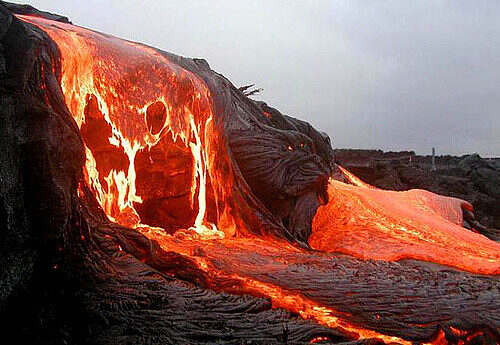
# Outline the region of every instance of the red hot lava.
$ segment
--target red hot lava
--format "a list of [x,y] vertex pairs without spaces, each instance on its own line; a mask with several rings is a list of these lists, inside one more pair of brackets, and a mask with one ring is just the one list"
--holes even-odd
[[[211,274],[240,281],[242,288],[238,293],[249,293],[271,297],[274,307],[282,307],[330,327],[339,329],[362,338],[378,338],[388,342],[411,343],[403,339],[385,335],[345,321],[342,314],[331,307],[306,296],[299,287],[283,286],[268,273],[285,269],[290,262],[306,263],[312,262],[327,271],[334,251],[346,253],[360,258],[391,261],[410,258],[438,263],[477,273],[500,274],[500,245],[461,227],[461,208],[471,206],[460,200],[438,196],[424,191],[395,192],[378,190],[364,183],[348,172],[343,172],[353,185],[331,180],[329,187],[330,202],[318,210],[309,242],[312,248],[325,252],[320,254],[296,248],[279,239],[263,239],[249,234],[239,216],[239,205],[232,196],[234,180],[230,161],[219,158],[227,155],[225,140],[214,113],[210,91],[201,79],[172,62],[154,49],[75,26],[34,17],[18,16],[23,20],[39,27],[55,41],[61,53],[62,75],[60,82],[67,106],[80,130],[86,149],[85,181],[110,220],[137,229],[150,238],[157,240],[164,249],[192,257],[201,269]],[[217,289],[232,291],[230,287],[213,286]],[[180,233],[177,229],[192,229]]]
[[412,190],[401,192],[380,190],[365,183],[343,169],[346,175],[355,186],[332,180],[329,186],[330,202],[318,210],[313,223],[313,232],[309,240],[311,247],[322,251],[346,253],[364,259],[392,261],[403,259],[416,259],[456,267],[470,272],[488,274],[500,274],[500,245],[477,233],[465,230],[462,226],[462,208],[471,210],[472,206],[463,200],[442,196],[423,190]]

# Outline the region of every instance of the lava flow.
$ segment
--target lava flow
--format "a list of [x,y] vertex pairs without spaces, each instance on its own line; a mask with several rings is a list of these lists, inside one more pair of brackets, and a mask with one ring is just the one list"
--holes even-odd
[[[335,284],[331,270],[334,250],[365,259],[393,261],[408,258],[433,262],[476,273],[500,274],[500,245],[461,227],[461,207],[470,207],[460,200],[442,197],[423,191],[399,193],[371,188],[351,174],[349,178],[355,186],[332,180],[329,186],[330,202],[318,210],[309,244],[322,253],[297,248],[282,240],[257,237],[248,233],[239,214],[242,204],[233,200],[234,178],[228,156],[223,132],[218,126],[209,89],[200,78],[170,61],[162,54],[154,49],[68,24],[27,16],[18,17],[39,27],[55,41],[61,53],[62,73],[60,82],[67,106],[80,130],[86,149],[85,181],[110,220],[138,230],[165,248],[193,258],[204,272],[240,281],[241,291],[234,291],[229,287],[214,285],[214,289],[268,296],[273,302],[273,306],[285,308],[330,327],[339,329],[362,338],[378,338],[388,342],[410,343],[400,338],[388,336],[344,320],[345,314],[335,310],[335,306],[311,295],[296,281],[279,279],[280,273],[293,265],[312,265],[318,274],[324,274],[324,283]],[[304,272],[291,270],[287,274],[304,276]]]
[[[207,184],[210,159],[205,148],[217,138],[214,127],[210,92],[204,83],[191,73],[171,63],[162,55],[150,48],[74,26],[34,17],[18,16],[44,29],[57,44],[62,56],[62,74],[60,82],[66,103],[81,132],[86,151],[85,179],[110,220],[132,228],[147,226],[191,228],[204,237],[223,237],[223,233],[218,230],[207,214]],[[227,176],[224,184],[230,188],[232,176]],[[220,205],[224,204],[224,196],[219,196]],[[230,218],[220,222],[231,223]],[[228,217],[227,212],[221,212],[222,216]]]
[[313,222],[313,232],[309,239],[310,247],[323,251],[344,253],[364,259],[395,261],[403,259],[413,259],[444,264],[472,272],[487,274],[500,274],[500,245],[477,233],[465,230],[462,226],[462,208],[471,210],[472,206],[463,200],[442,196],[423,190],[412,190],[401,192],[380,190],[365,183],[343,169],[348,179],[357,185],[353,185],[331,180],[329,186],[330,202],[318,210]]

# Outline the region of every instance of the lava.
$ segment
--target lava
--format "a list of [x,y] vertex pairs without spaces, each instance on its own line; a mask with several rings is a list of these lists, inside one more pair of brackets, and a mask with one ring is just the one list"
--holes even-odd
[[[55,41],[60,51],[62,67],[60,83],[66,104],[80,130],[85,144],[86,158],[84,173],[85,182],[110,220],[135,229],[159,243],[163,249],[176,252],[194,259],[202,270],[212,275],[240,281],[239,292],[214,282],[214,289],[270,297],[274,307],[281,307],[358,338],[377,338],[388,342],[411,343],[403,339],[382,334],[345,320],[349,316],[301,290],[300,284],[287,286],[279,278],[279,273],[292,265],[309,264],[326,276],[330,275],[334,252],[342,252],[359,258],[390,261],[415,259],[438,263],[475,273],[500,274],[500,245],[461,227],[461,209],[472,207],[461,200],[443,197],[424,191],[395,192],[379,190],[365,183],[343,168],[343,173],[351,184],[331,180],[329,186],[329,203],[317,210],[309,245],[322,253],[300,249],[280,239],[257,237],[248,233],[238,211],[240,204],[232,195],[234,183],[230,162],[221,160],[227,149],[222,132],[218,126],[209,89],[199,77],[175,64],[154,49],[75,26],[34,17],[18,15],[21,19],[37,26]],[[334,284],[333,275],[328,282]]]
[[442,196],[423,190],[412,190],[401,192],[381,190],[362,183],[353,185],[331,180],[329,186],[330,203],[319,208],[313,221],[313,231],[308,241],[313,249],[329,252],[340,252],[364,259],[395,261],[403,259],[414,259],[443,264],[476,273],[491,274],[500,274],[500,245],[484,236],[462,228],[462,208],[471,209],[472,205],[462,200]]
[[[144,168],[136,165],[136,159],[139,152],[150,151],[170,139],[175,144],[180,142],[191,151],[192,182],[189,188],[191,192],[191,208],[197,213],[191,228],[205,236],[224,236],[213,223],[206,221],[207,155],[204,148],[205,133],[211,130],[209,124],[213,118],[210,92],[203,82],[191,73],[170,62],[162,55],[150,48],[71,25],[29,16],[18,16],[24,20],[40,26],[57,44],[62,56],[62,76],[60,82],[66,103],[80,130],[91,120],[100,121],[101,128],[109,126],[108,144],[119,149],[121,155],[125,154],[126,168],[113,166],[104,173],[103,162],[97,162],[97,155],[111,155],[107,147],[102,153],[89,147],[94,143],[93,137],[83,135],[86,147],[86,161],[85,178],[109,218],[123,225],[136,228],[143,225],[136,205],[143,203],[144,195],[138,195],[136,184],[138,170]],[[161,104],[166,113],[162,123],[157,123],[154,130],[147,117],[149,111]],[[231,184],[230,176],[224,184]],[[92,108],[91,103],[92,98],[96,101]]]

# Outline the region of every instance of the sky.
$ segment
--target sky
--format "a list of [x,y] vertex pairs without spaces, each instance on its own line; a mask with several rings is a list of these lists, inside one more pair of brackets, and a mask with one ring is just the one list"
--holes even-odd
[[308,121],[318,129],[329,133],[334,148],[370,148],[388,150],[412,150],[420,154],[429,154],[434,146],[438,154],[458,155],[475,152],[485,157],[500,156],[500,1],[438,0],[405,1],[397,0],[351,0],[341,1],[303,0],[201,1],[171,0],[100,0],[38,0],[10,1],[20,3],[28,3],[39,9],[65,15],[75,24],[153,46],[179,55],[205,58],[213,70],[223,74],[236,86],[252,84],[264,89],[255,99],[262,100],[286,114]]

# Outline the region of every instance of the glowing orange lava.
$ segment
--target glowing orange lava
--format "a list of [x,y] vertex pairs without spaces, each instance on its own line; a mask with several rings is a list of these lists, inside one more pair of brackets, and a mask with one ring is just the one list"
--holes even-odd
[[[193,159],[192,206],[197,203],[197,214],[192,228],[205,237],[223,237],[223,233],[217,230],[216,226],[206,220],[206,198],[208,159],[205,149],[207,133],[211,131],[213,118],[210,92],[203,82],[191,73],[171,63],[162,55],[150,48],[85,29],[36,17],[18,16],[40,27],[56,41],[62,57],[62,75],[60,83],[67,105],[80,129],[87,120],[87,109],[90,96],[96,100],[98,110],[111,129],[111,136],[107,139],[110,145],[117,147],[125,153],[128,165],[126,169],[112,168],[105,177],[97,167],[95,153],[89,147],[90,142],[86,142],[86,164],[85,175],[86,181],[94,192],[98,201],[110,219],[123,225],[136,228],[143,225],[135,205],[144,202],[136,187],[137,168],[135,162],[138,152],[152,149],[168,136],[175,142],[180,141],[191,150]],[[157,131],[152,131],[145,116],[149,107],[158,103],[163,104],[166,114]],[[231,176],[224,183],[231,185]]]
[[381,190],[365,184],[362,181],[355,186],[332,180],[329,185],[330,202],[318,210],[313,222],[313,232],[308,241],[312,248],[328,252],[341,252],[364,259],[392,261],[403,259],[414,259],[442,264],[477,273],[490,274],[500,274],[500,244],[490,240],[484,236],[462,228],[462,208],[471,209],[472,205],[462,200],[442,196],[423,190],[412,190],[401,192]]
[[[231,278],[240,282],[242,290],[234,291],[226,286],[212,286],[217,290],[268,296],[275,307],[282,307],[358,338],[377,338],[389,342],[411,344],[403,339],[382,334],[345,321],[344,314],[315,301],[299,289],[285,288],[272,276],[287,268],[290,262],[318,265],[326,276],[331,270],[333,252],[343,252],[363,259],[394,260],[409,258],[430,261],[477,273],[499,274],[500,246],[484,237],[462,228],[461,207],[472,207],[458,199],[446,198],[424,191],[393,192],[379,190],[365,183],[344,169],[344,173],[353,186],[333,180],[329,186],[330,202],[319,210],[315,218],[309,244],[323,253],[299,249],[282,240],[250,236],[239,212],[242,202],[234,195],[237,191],[225,140],[213,110],[212,97],[208,88],[200,78],[175,64],[154,49],[75,26],[34,17],[17,16],[46,32],[56,43],[61,53],[62,73],[60,82],[67,106],[80,129],[86,150],[85,181],[110,220],[136,229],[160,244],[163,249],[192,257],[202,270],[214,276]],[[164,229],[179,223],[187,230],[169,233]],[[159,220],[148,213],[153,209],[159,213],[168,210]],[[176,198],[186,201],[180,208],[175,205]],[[155,220],[158,224],[144,222],[145,217]]]

